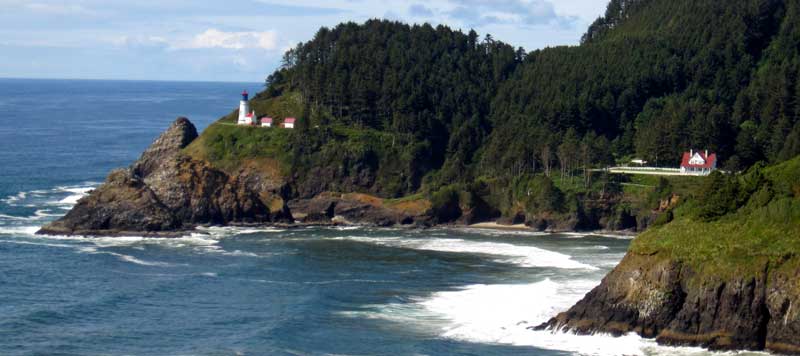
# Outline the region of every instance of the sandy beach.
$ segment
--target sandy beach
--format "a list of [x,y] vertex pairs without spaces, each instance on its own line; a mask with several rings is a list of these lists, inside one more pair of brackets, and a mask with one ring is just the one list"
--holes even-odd
[[499,224],[495,222],[486,222],[482,223],[479,223],[466,226],[470,228],[486,229],[509,230],[517,230],[532,231],[531,228],[523,224],[507,225]]

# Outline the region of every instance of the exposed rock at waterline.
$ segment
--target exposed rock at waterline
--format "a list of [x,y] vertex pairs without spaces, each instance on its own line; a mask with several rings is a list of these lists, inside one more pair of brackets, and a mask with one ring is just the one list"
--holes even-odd
[[154,142],[130,168],[112,172],[104,184],[84,198],[64,217],[42,228],[38,233],[49,234],[78,234],[85,235],[108,234],[128,234],[134,232],[153,233],[166,232],[192,228],[199,224],[226,224],[249,223],[287,222],[292,218],[279,192],[266,190],[257,174],[251,171],[243,171],[233,176],[212,167],[207,163],[186,157],[180,152],[198,136],[193,124],[185,118],[179,118]]
[[412,202],[408,204],[389,206],[382,199],[363,194],[339,194],[327,192],[318,195],[311,199],[304,199],[294,200],[289,203],[293,215],[303,223],[322,224],[340,223],[379,226],[412,225],[421,226],[431,225],[433,221],[428,201]]
[[716,350],[765,350],[788,354],[800,354],[800,312],[796,305],[800,298],[796,277],[800,272],[795,261],[789,259],[777,264],[764,261],[762,270],[757,273],[743,273],[722,277],[714,273],[698,271],[680,262],[654,255],[644,255],[630,252],[616,268],[593,290],[574,306],[537,328],[588,334],[600,332],[618,335],[635,332],[644,337],[655,338],[660,344],[701,346]]

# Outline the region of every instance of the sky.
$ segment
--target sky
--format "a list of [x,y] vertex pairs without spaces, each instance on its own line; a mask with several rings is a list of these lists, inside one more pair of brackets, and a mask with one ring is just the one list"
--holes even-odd
[[33,0],[0,0],[0,78],[54,78],[260,82],[279,65],[284,52],[298,43],[311,39],[321,26],[331,27],[346,21],[362,22],[375,17],[411,23],[441,24],[466,31],[473,28],[481,35],[491,34],[493,38],[530,50],[559,45],[576,45],[590,23],[605,12],[606,0],[285,0]]

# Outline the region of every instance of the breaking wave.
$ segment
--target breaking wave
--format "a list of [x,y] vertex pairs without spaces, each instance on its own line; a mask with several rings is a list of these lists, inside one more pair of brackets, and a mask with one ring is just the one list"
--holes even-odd
[[11,222],[28,221],[34,221],[44,223],[55,218],[62,216],[78,202],[82,198],[95,188],[100,183],[92,182],[85,182],[84,184],[72,186],[59,186],[52,189],[42,190],[35,190],[17,193],[0,200],[0,203],[12,208],[16,208],[30,211],[30,209],[36,208],[33,215],[23,216],[8,214],[0,214],[0,225],[7,225]]
[[506,344],[518,346],[531,346],[544,349],[569,351],[582,355],[709,355],[708,351],[701,348],[676,348],[657,345],[654,341],[643,339],[634,334],[617,337],[598,334],[589,336],[547,331],[534,331],[530,328],[541,324],[575,304],[599,282],[594,280],[573,280],[557,282],[547,279],[536,283],[517,285],[471,285],[455,291],[438,292],[411,305],[429,313],[439,320],[445,320],[439,332],[442,337],[472,342]]
[[144,266],[157,267],[171,267],[176,265],[174,264],[163,262],[145,261],[137,258],[133,256],[114,252],[106,251],[101,251],[96,248],[92,247],[85,247],[77,249],[82,253],[95,254],[105,254],[117,257],[122,261]]
[[0,199],[0,203],[4,204],[16,211],[30,211],[35,209],[32,215],[16,215],[9,213],[0,214],[0,237],[6,236],[0,242],[24,245],[34,245],[52,247],[71,248],[80,253],[113,255],[123,261],[144,266],[169,267],[174,265],[162,262],[146,261],[133,256],[109,250],[115,248],[126,248],[143,249],[147,246],[154,245],[167,248],[186,249],[201,253],[211,253],[229,256],[254,257],[264,257],[259,254],[240,250],[226,251],[219,246],[219,242],[224,238],[237,235],[272,232],[283,232],[283,229],[265,228],[215,227],[199,228],[197,232],[174,238],[160,238],[137,236],[83,236],[35,235],[42,225],[62,216],[82,198],[86,196],[100,184],[95,182],[87,182],[81,185],[59,186],[51,189],[37,190],[22,192]]
[[[500,344],[570,352],[580,355],[670,355],[682,356],[711,355],[708,351],[701,348],[685,347],[677,348],[657,345],[654,341],[641,338],[633,333],[620,337],[599,334],[585,335],[547,331],[533,331],[532,327],[542,324],[557,314],[566,310],[577,302],[600,281],[581,279],[559,282],[546,279],[538,282],[526,284],[469,285],[452,291],[435,292],[426,297],[413,298],[407,302],[365,306],[362,310],[340,312],[344,317],[386,320],[435,334],[442,338],[475,343]],[[731,355],[742,355],[739,353],[727,353]]]
[[565,269],[575,269],[598,270],[596,267],[573,260],[571,256],[531,246],[520,245],[498,242],[478,241],[450,238],[417,238],[348,236],[333,238],[375,244],[392,247],[432,251],[485,255],[492,256],[496,262],[513,264],[523,267],[551,267]]

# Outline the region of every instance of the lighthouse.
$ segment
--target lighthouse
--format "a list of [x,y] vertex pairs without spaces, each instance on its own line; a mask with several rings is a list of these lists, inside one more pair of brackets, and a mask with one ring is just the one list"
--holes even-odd
[[248,101],[248,93],[245,89],[242,94],[242,99],[240,102],[238,121],[237,123],[240,125],[251,125],[253,122],[253,118],[254,114],[250,113]]

